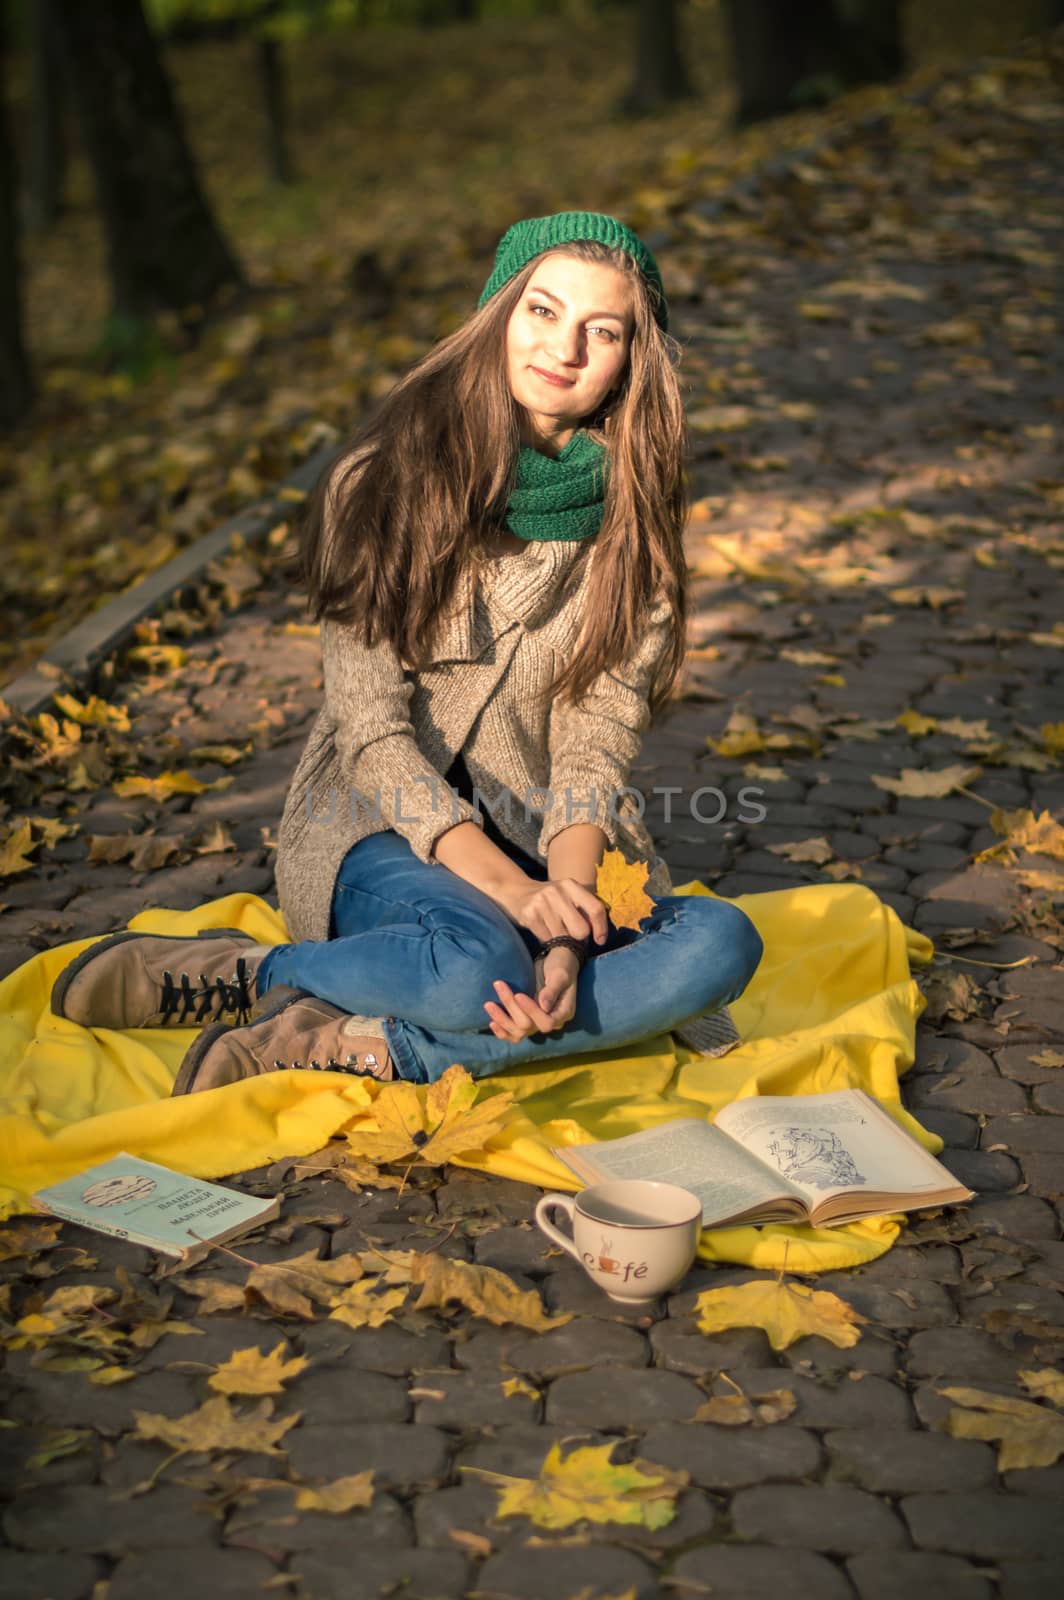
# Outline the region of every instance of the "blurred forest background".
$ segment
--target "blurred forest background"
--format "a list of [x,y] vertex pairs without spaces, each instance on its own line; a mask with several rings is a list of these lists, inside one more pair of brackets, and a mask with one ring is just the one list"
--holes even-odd
[[495,239],[515,218],[573,207],[612,211],[642,231],[661,256],[671,300],[695,305],[722,280],[719,259],[707,281],[696,250],[670,251],[672,223],[710,231],[725,194],[767,163],[783,183],[842,120],[894,138],[911,108],[949,73],[980,64],[979,93],[1000,103],[1010,90],[994,66],[1063,20],[1060,0],[439,0],[2,0],[0,29],[0,527],[7,556],[0,594],[8,619],[0,649],[0,681],[26,665],[54,635],[235,511],[267,495],[315,447],[340,436],[410,363],[467,314],[489,269]]

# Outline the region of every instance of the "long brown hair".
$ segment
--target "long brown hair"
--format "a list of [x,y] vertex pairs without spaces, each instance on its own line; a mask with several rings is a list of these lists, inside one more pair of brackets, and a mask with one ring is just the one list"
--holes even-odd
[[[430,663],[436,629],[453,602],[456,585],[468,562],[479,563],[491,538],[503,527],[520,448],[520,409],[509,389],[506,358],[506,325],[539,261],[539,256],[450,335],[438,343],[388,394],[374,415],[346,442],[307,504],[300,559],[313,617],[357,625],[370,647],[386,640],[415,671]],[[675,632],[649,692],[652,714],[668,699],[683,659],[687,600],[682,531],[687,506],[682,472],[687,430],[675,368],[681,347],[654,320],[650,292],[631,256],[594,242],[577,241],[552,248],[581,259],[609,264],[628,274],[634,286],[635,326],[624,375],[597,413],[581,423],[610,453],[601,529],[579,555],[569,583],[574,588],[594,552],[583,627],[572,657],[544,695],[578,702],[600,673],[622,664],[643,641],[651,609],[664,598],[671,608]]]

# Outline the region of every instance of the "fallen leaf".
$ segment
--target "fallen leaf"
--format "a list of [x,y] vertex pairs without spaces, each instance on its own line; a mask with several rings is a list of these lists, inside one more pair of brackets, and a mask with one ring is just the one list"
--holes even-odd
[[949,1387],[936,1391],[957,1404],[948,1414],[946,1429],[953,1437],[978,1439],[997,1442],[999,1446],[997,1463],[999,1472],[1052,1466],[1064,1452],[1064,1414],[1033,1402],[965,1387]]
[[552,1446],[536,1478],[526,1479],[469,1467],[461,1468],[497,1486],[500,1491],[495,1517],[524,1516],[543,1528],[563,1529],[583,1520],[599,1523],[635,1524],[655,1529],[668,1525],[675,1517],[675,1497],[689,1483],[689,1474],[638,1459],[626,1464],[613,1464],[610,1459],[618,1441],[614,1440],[600,1446],[577,1447],[563,1460],[559,1443]]
[[502,1382],[501,1389],[505,1398],[522,1395],[537,1401],[540,1397],[540,1393],[536,1388],[521,1377],[513,1377]]
[[906,797],[943,798],[959,787],[968,785],[981,775],[983,768],[956,765],[934,771],[903,768],[900,779],[871,773],[871,780],[878,788]]
[[628,928],[638,931],[640,922],[652,913],[655,901],[645,893],[644,886],[648,877],[647,862],[628,863],[620,850],[607,849],[597,869],[595,892],[606,905],[610,920],[616,928]]
[[888,591],[889,598],[897,604],[915,606],[926,604],[936,610],[965,601],[967,597],[965,590],[932,585],[928,586],[903,587]]
[[338,1479],[317,1488],[305,1487],[299,1489],[295,1503],[297,1510],[341,1514],[356,1509],[369,1508],[373,1499],[373,1469]]
[[363,1274],[362,1262],[357,1255],[342,1255],[331,1260],[322,1260],[312,1250],[284,1261],[257,1265],[251,1270],[245,1283],[245,1297],[251,1300],[261,1299],[276,1311],[310,1320],[314,1318],[313,1300],[332,1306],[338,1289],[357,1281]]
[[156,778],[133,776],[118,781],[112,787],[115,794],[121,798],[145,796],[161,803],[176,794],[199,795],[216,786],[202,782],[194,777],[186,770],[165,772]]
[[63,715],[82,725],[108,727],[117,732],[128,732],[132,726],[126,706],[115,706],[92,694],[84,704],[69,694],[55,694],[53,698],[54,703]]
[[840,1348],[852,1347],[860,1338],[859,1325],[867,1320],[831,1292],[813,1290],[803,1285],[772,1281],[758,1281],[701,1292],[695,1306],[700,1331],[709,1334],[735,1327],[760,1327],[765,1331],[773,1349],[783,1350],[800,1338],[810,1335],[822,1336]]
[[307,1357],[299,1356],[285,1360],[287,1347],[283,1340],[266,1356],[259,1347],[253,1347],[237,1350],[228,1361],[218,1366],[208,1379],[208,1386],[223,1394],[238,1395],[260,1395],[282,1393],[285,1382],[299,1375],[308,1365]]
[[0,842],[0,877],[8,877],[33,868],[35,864],[30,858],[30,853],[37,845],[33,839],[30,818],[23,818],[7,830]]
[[509,1121],[514,1101],[509,1091],[488,1095],[475,1104],[482,1086],[456,1062],[433,1084],[421,1089],[408,1081],[383,1085],[373,1102],[371,1116],[376,1128],[364,1125],[349,1130],[347,1136],[351,1154],[384,1164],[413,1158],[440,1166],[458,1156],[480,1152]]
[[331,1320],[335,1320],[354,1328],[367,1327],[374,1328],[382,1326],[391,1319],[392,1313],[404,1304],[408,1293],[404,1287],[381,1292],[378,1288],[378,1278],[365,1279],[341,1291],[334,1300],[329,1315]]
[[[738,1393],[713,1396],[697,1409],[693,1420],[728,1426],[752,1424],[768,1425],[784,1420],[795,1412],[797,1401],[793,1392],[785,1388],[761,1391],[749,1394],[736,1386]],[[722,1373],[722,1378],[731,1383],[727,1375]]]
[[61,1223],[56,1221],[12,1221],[0,1228],[0,1261],[14,1260],[36,1255],[51,1248],[57,1243]]
[[494,1548],[489,1539],[483,1535],[457,1528],[448,1528],[447,1533],[449,1540],[459,1548],[467,1551],[475,1557],[487,1557],[493,1553]]
[[823,837],[813,839],[766,845],[767,850],[795,863],[808,862],[821,864],[831,859],[834,852],[827,839]]
[[938,724],[936,718],[925,716],[910,708],[897,715],[896,721],[901,726],[913,737],[920,737],[935,731]]
[[1064,1408],[1064,1373],[1052,1368],[1036,1370],[1020,1370],[1018,1374],[1027,1391],[1036,1398],[1049,1400],[1056,1406]]
[[1058,1068],[1064,1066],[1064,1051],[1048,1048],[1030,1056],[1032,1063],[1045,1068]]
[[415,1310],[444,1305],[455,1299],[476,1315],[496,1325],[516,1324],[541,1333],[570,1322],[571,1314],[564,1313],[551,1317],[545,1313],[538,1292],[532,1289],[522,1290],[504,1273],[497,1269],[445,1258],[435,1253],[414,1254],[410,1263],[411,1283],[421,1285],[421,1294],[414,1306]]
[[300,1413],[278,1418],[272,1417],[273,1401],[266,1398],[252,1412],[241,1415],[234,1412],[228,1398],[215,1395],[195,1411],[176,1418],[134,1410],[132,1414],[134,1421],[133,1438],[158,1440],[176,1452],[202,1452],[233,1451],[279,1455],[278,1441],[300,1420]]
[[90,1373],[88,1381],[94,1385],[109,1386],[131,1380],[136,1376],[135,1370],[117,1365],[103,1365]]

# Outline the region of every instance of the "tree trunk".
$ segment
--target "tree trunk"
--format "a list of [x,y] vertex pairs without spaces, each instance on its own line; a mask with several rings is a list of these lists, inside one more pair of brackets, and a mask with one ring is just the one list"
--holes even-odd
[[842,26],[842,49],[846,81],[853,84],[889,81],[901,75],[906,67],[906,56],[903,39],[901,0],[835,0]]
[[66,170],[66,149],[64,133],[65,86],[63,81],[61,53],[52,15],[52,0],[35,0],[26,11],[32,82],[32,97],[28,186],[28,223],[35,232],[44,232],[52,226],[61,211]]
[[78,110],[93,170],[107,238],[114,313],[133,317],[208,303],[223,286],[241,283],[241,273],[204,197],[165,70],[139,0],[53,0],[54,14],[72,94]]
[[649,114],[694,94],[681,49],[676,0],[637,0],[635,27],[635,59],[633,81],[622,102],[622,110],[629,115]]
[[260,36],[257,49],[265,119],[267,166],[272,181],[281,184],[291,183],[293,179],[287,130],[285,65],[279,40]]
[[825,101],[852,84],[885,80],[898,75],[905,68],[899,0],[785,0],[727,0],[727,15],[739,92],[737,120],[741,125],[783,114],[811,101]]
[[33,401],[33,386],[22,334],[22,313],[17,221],[18,217],[16,173],[7,117],[6,97],[4,93],[5,19],[0,14],[0,427],[11,428],[27,414]]

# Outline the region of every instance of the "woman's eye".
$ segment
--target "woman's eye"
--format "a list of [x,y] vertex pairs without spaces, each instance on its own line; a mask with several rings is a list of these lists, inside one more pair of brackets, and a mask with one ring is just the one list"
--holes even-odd
[[543,305],[536,304],[532,304],[530,308],[533,313],[537,313],[541,312],[547,315],[553,315],[549,308]]
[[618,336],[613,330],[603,327],[597,327],[593,331],[606,337],[610,342],[615,342]]

